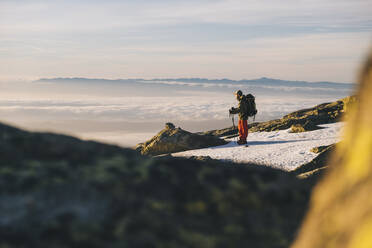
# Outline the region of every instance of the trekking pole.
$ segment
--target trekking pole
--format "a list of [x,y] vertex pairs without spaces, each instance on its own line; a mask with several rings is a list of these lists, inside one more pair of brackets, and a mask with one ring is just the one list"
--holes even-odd
[[[235,119],[234,120],[234,115],[232,115],[233,128],[234,132],[236,129],[234,121]],[[235,138],[235,142],[237,142],[237,135]]]
[[[235,128],[234,114],[229,114],[229,117],[233,118],[232,119],[233,127],[233,131],[235,131],[236,127]],[[236,137],[232,139],[234,140],[232,141],[236,141]]]
[[234,119],[234,115],[231,115],[232,119],[233,126],[233,130],[237,129],[235,127]]

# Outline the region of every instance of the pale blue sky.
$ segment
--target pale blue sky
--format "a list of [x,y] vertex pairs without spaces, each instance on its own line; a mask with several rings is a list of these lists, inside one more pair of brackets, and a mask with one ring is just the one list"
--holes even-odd
[[372,38],[372,0],[280,0],[263,0],[259,1],[243,0],[204,0],[195,1],[165,0],[161,1],[149,0],[124,1],[112,0],[104,1],[72,0],[36,1],[28,0],[0,1],[0,80],[21,79],[33,79],[41,77],[138,78],[173,77],[196,77],[241,79],[245,78],[270,77],[293,80],[353,82],[359,65],[370,46]]

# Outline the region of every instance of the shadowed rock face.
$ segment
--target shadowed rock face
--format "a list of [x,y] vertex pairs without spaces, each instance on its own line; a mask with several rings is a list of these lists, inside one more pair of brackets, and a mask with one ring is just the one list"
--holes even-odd
[[334,152],[335,148],[335,144],[331,144],[333,145],[326,146],[316,147],[310,150],[313,152],[318,153],[318,156],[308,163],[305,164],[299,167],[292,171],[290,172],[294,174],[299,178],[303,179],[312,180],[314,184],[315,183],[323,173],[326,168],[328,168],[327,164],[328,164],[330,156]]
[[311,248],[315,247],[340,248],[346,247],[351,248],[363,248],[372,247],[372,236],[371,234],[372,226],[372,115],[372,52],[362,71],[359,82],[358,101],[351,108],[344,140],[338,145],[331,161],[328,173],[316,187],[313,193],[310,210],[306,218],[296,241],[292,247],[295,248]]
[[333,150],[334,149],[336,144],[330,144],[332,145],[323,146],[315,147],[310,150],[312,152],[317,154],[321,153],[325,151]]
[[133,150],[93,142],[89,142],[66,136],[47,133],[30,133],[1,124],[0,125],[0,247],[38,247],[42,248],[77,247],[263,247],[287,247],[291,242],[305,212],[312,185],[289,174],[278,170],[247,164],[224,163],[210,159],[185,159],[168,157],[156,158],[148,158]]
[[214,136],[210,135],[201,135],[188,132],[180,128],[176,128],[172,123],[167,123],[164,129],[151,139],[145,143],[141,143],[137,145],[136,150],[141,152],[141,154],[146,155],[155,155],[164,154],[183,151],[208,147],[214,146],[223,145],[227,143],[226,141]]
[[[300,110],[289,114],[280,119],[265,122],[248,124],[249,132],[259,132],[264,131],[268,132],[271,131],[284,130],[293,127],[293,131],[295,132],[312,131],[310,130],[321,129],[317,125],[332,123],[340,121],[343,115],[345,115],[350,107],[348,106],[357,100],[355,96],[350,96],[337,101],[336,102],[320,104],[312,108]],[[220,137],[235,135],[237,134],[237,130],[232,127],[223,129],[209,131],[202,134],[214,135]]]

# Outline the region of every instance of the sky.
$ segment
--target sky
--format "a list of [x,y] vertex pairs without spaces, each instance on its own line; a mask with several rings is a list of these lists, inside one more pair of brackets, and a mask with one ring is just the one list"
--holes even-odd
[[24,80],[56,77],[119,78],[168,78],[191,77],[214,78],[247,79],[266,77],[289,80],[354,82],[360,65],[371,46],[372,30],[372,0],[256,0],[190,0],[186,1],[174,0],[140,0],[130,1],[108,0],[104,1],[92,0],[56,0],[52,1],[34,0],[0,0],[0,80]]

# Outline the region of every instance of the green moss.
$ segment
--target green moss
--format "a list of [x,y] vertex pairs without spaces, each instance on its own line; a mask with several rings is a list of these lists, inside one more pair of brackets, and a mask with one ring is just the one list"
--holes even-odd
[[192,202],[186,203],[185,208],[186,206],[187,211],[191,213],[192,214],[202,214],[206,212],[206,204],[202,201],[195,201],[197,202]]
[[201,233],[190,230],[186,230],[184,229],[180,231],[180,237],[185,246],[183,247],[188,247],[192,248],[197,247],[210,248],[217,247],[218,241],[217,243],[217,238],[212,236],[212,237],[205,234],[201,234]]

